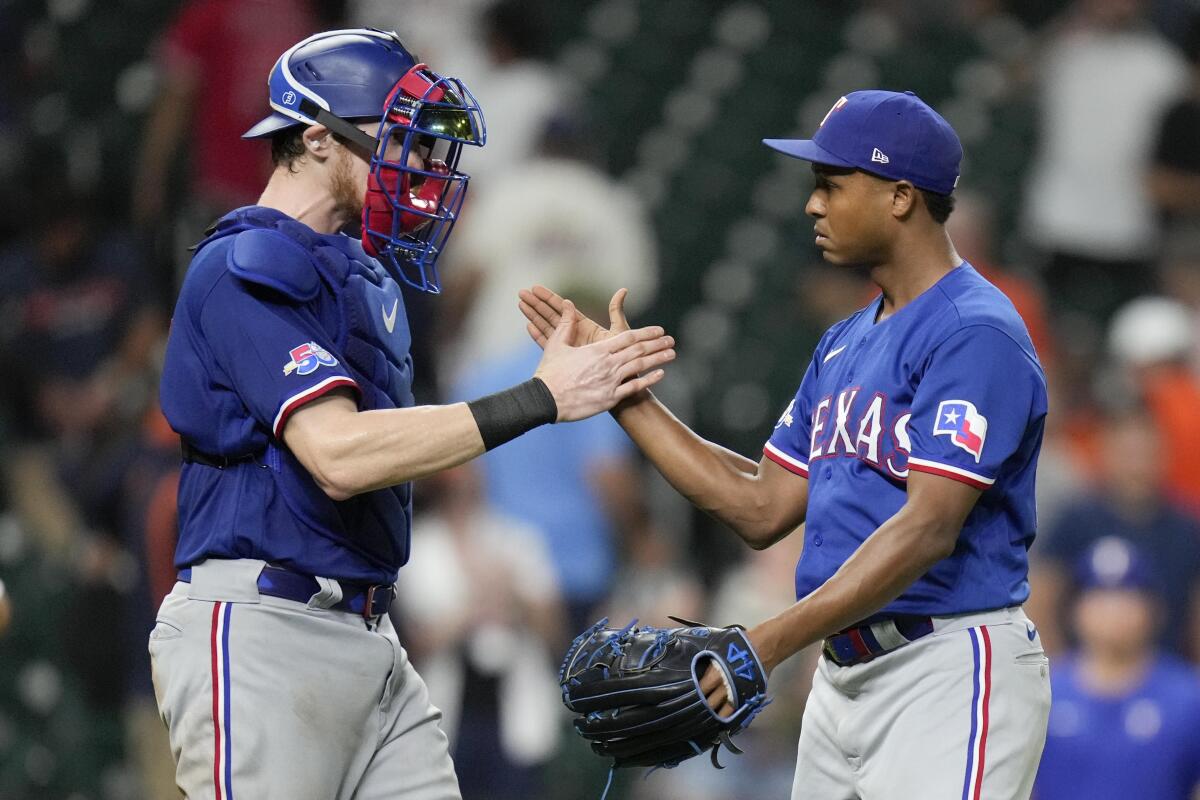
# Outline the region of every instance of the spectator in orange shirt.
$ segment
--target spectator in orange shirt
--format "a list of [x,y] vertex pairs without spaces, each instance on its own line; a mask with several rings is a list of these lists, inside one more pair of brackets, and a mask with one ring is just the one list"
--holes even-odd
[[1200,518],[1200,416],[1195,412],[1200,406],[1200,380],[1192,365],[1196,344],[1194,321],[1187,307],[1177,301],[1159,297],[1143,297],[1128,303],[1115,316],[1109,332],[1109,349],[1120,367],[1126,371],[1138,389],[1163,436],[1164,490],[1172,499]]

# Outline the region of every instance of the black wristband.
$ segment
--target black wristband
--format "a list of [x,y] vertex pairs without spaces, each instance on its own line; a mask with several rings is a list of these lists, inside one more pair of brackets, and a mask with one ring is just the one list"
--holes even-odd
[[532,429],[557,420],[558,410],[553,396],[548,387],[538,378],[534,377],[527,381],[500,392],[483,397],[467,403],[479,429],[486,450],[490,450]]

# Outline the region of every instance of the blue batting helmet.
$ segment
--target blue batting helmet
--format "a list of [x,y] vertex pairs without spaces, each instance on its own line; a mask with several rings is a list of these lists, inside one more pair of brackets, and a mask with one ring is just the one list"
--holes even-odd
[[[262,138],[296,125],[323,125],[370,154],[371,169],[363,214],[363,244],[367,252],[393,267],[399,278],[421,290],[436,293],[441,289],[435,263],[447,240],[465,198],[468,176],[457,169],[463,145],[483,146],[486,136],[482,111],[468,89],[458,79],[440,76],[415,59],[394,33],[372,29],[326,31],[307,38],[287,50],[274,65],[268,80],[272,113],[244,134],[244,138]],[[369,136],[350,121],[380,120],[376,136]],[[387,143],[394,139],[404,144],[397,160],[386,159]],[[410,153],[419,156],[420,168],[408,165]]]

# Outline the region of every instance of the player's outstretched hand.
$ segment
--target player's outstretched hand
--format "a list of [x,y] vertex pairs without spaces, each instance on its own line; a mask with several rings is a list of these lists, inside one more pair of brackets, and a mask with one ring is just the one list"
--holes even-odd
[[572,343],[589,338],[576,330],[587,321],[570,301],[559,299],[556,324],[545,338],[543,356],[535,374],[550,390],[556,402],[559,422],[583,419],[608,410],[623,400],[657,383],[665,375],[660,367],[675,358],[674,341],[661,327],[653,326],[615,333],[599,329],[604,335],[592,336],[592,342],[578,345]]
[[[528,320],[527,330],[534,341],[544,348],[560,321],[566,300],[555,292],[543,286],[537,285],[529,289],[521,290],[519,307]],[[609,328],[605,328],[576,310],[577,321],[570,344],[576,346],[591,344],[631,329],[622,307],[629,290],[622,288],[615,293],[609,304]]]

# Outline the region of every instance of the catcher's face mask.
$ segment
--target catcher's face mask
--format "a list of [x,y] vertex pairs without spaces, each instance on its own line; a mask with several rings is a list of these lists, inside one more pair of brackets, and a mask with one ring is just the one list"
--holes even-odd
[[[398,82],[389,96],[375,141],[362,220],[362,239],[365,251],[388,262],[405,282],[425,292],[441,292],[436,260],[449,237],[465,197],[468,175],[457,169],[463,145],[483,146],[486,136],[482,113],[468,89],[459,80],[439,76],[418,63]],[[388,158],[388,143],[394,139],[403,143],[395,159]]]
[[[465,196],[467,175],[456,169],[463,145],[483,146],[486,137],[482,111],[462,82],[435,74],[409,54],[395,33],[365,28],[322,32],[301,41],[284,53],[273,67],[268,82],[272,113],[244,134],[245,138],[265,138],[291,126],[320,124],[354,144],[371,165],[364,205],[362,238],[366,252],[381,259],[398,278],[423,291],[437,293],[440,289],[435,263],[448,238]],[[357,127],[351,120],[381,120],[375,138]]]

